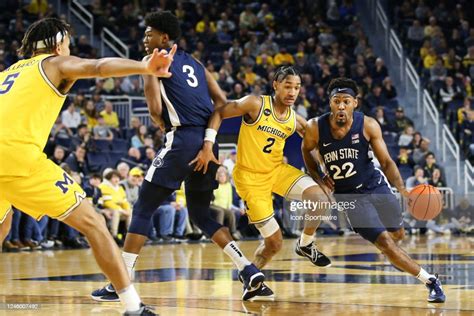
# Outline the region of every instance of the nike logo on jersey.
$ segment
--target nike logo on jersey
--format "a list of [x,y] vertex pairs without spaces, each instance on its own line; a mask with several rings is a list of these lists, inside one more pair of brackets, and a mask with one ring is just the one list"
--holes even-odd
[[323,147],[326,147],[332,144],[333,143],[323,143]]

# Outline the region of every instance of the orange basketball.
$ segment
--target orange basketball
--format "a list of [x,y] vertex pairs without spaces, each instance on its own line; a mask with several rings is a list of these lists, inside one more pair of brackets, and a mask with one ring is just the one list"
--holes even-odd
[[424,184],[420,184],[411,190],[409,194],[408,207],[409,212],[411,213],[413,217],[419,220],[429,220],[433,219],[441,212],[443,205],[443,198],[440,192],[437,188],[430,185]]

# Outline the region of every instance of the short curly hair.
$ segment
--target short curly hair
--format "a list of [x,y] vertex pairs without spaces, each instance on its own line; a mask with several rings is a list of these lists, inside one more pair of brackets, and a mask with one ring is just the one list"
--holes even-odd
[[351,79],[343,77],[339,77],[331,80],[328,87],[327,92],[329,94],[336,88],[349,88],[353,90],[357,97],[358,93],[359,95],[358,88],[358,87],[355,81]]
[[178,18],[170,11],[161,11],[159,12],[154,12],[148,13],[145,17],[145,25],[151,27],[156,30],[164,33],[168,34],[170,40],[175,41],[181,36],[181,30]]

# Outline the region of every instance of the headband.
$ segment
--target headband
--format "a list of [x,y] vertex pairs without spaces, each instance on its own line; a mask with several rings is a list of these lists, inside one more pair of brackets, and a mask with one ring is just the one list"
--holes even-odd
[[334,88],[330,93],[329,97],[332,98],[335,94],[342,93],[348,94],[355,98],[356,96],[356,95],[355,91],[350,88]]
[[[61,43],[67,35],[67,32],[63,33],[59,32],[55,35],[56,41],[56,43]],[[39,41],[35,42],[36,46],[35,50],[36,49],[46,48],[46,39],[44,39]]]

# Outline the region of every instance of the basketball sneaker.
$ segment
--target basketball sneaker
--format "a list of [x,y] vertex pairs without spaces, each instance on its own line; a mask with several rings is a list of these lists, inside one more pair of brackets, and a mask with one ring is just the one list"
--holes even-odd
[[100,289],[94,290],[91,294],[91,298],[96,301],[103,302],[118,302],[120,301],[119,297],[114,288],[112,284],[109,283],[104,287]]
[[239,272],[239,279],[243,284],[243,293],[242,298],[244,301],[248,300],[252,301],[257,300],[269,300],[273,299],[274,295],[272,290],[270,289],[263,283],[265,278],[263,273],[253,264],[245,266],[243,270]]
[[128,311],[127,311],[123,314],[124,316],[133,315],[143,315],[148,316],[157,315],[151,307],[147,306],[142,303],[140,303],[140,309],[137,311],[132,312]]
[[299,238],[296,243],[295,252],[300,256],[308,258],[313,264],[319,267],[330,267],[331,265],[331,260],[325,255],[317,249],[316,244],[313,240],[309,245],[305,246],[301,246],[299,242],[300,242]]
[[443,291],[441,283],[438,278],[438,274],[435,274],[436,278],[431,278],[428,280],[432,283],[426,285],[429,291],[429,295],[427,301],[433,303],[441,303],[445,302],[446,298],[446,297]]

